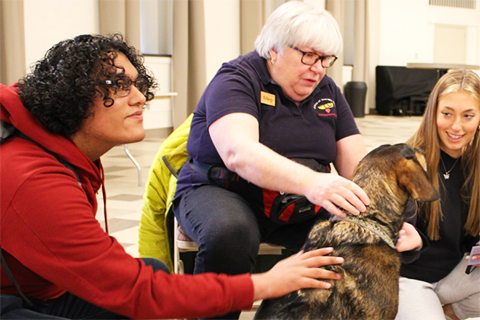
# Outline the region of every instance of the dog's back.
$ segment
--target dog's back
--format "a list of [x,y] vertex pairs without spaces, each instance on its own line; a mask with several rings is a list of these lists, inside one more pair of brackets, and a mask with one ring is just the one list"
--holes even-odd
[[431,184],[425,170],[425,160],[422,153],[403,144],[398,144],[393,146],[384,145],[369,153],[356,168],[353,180],[369,195],[371,202],[366,212],[356,217],[351,217],[344,220],[338,219],[320,222],[313,227],[304,246],[306,251],[329,246],[335,249],[333,255],[346,258],[343,265],[328,266],[324,268],[343,274],[341,280],[332,281],[332,288],[328,290],[312,289],[300,290],[280,298],[263,301],[254,319],[394,319],[398,309],[398,284],[400,265],[400,258],[391,239],[396,239],[404,221],[403,213],[405,204],[410,196],[419,201],[431,201],[438,198],[438,194]]

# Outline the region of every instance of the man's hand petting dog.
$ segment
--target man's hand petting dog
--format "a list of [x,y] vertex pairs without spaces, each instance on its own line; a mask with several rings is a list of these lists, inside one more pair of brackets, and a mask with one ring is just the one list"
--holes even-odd
[[345,261],[342,257],[326,256],[333,252],[333,248],[328,247],[306,252],[302,251],[279,262],[271,269],[267,272],[262,274],[253,274],[252,279],[254,286],[254,300],[280,297],[290,292],[305,288],[328,289],[332,286],[329,282],[319,281],[319,279],[326,280],[336,280],[341,279],[341,274],[321,268],[323,266],[341,264]]

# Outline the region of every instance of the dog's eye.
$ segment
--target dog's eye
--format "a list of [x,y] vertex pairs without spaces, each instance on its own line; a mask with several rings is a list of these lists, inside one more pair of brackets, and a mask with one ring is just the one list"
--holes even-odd
[[403,150],[401,150],[401,155],[408,160],[414,159],[415,157],[415,151],[409,147],[405,147],[407,148],[403,148]]

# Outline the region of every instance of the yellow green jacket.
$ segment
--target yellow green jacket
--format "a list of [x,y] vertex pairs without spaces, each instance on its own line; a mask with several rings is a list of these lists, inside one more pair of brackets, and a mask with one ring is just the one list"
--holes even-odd
[[140,220],[139,235],[139,256],[155,258],[160,260],[168,266],[170,270],[173,270],[172,256],[169,239],[170,234],[173,230],[169,223],[173,221],[172,201],[174,197],[177,183],[177,178],[168,167],[169,164],[176,174],[187,161],[188,157],[186,146],[193,114],[191,114],[161,145],[155,157],[150,169],[143,200],[142,215]]

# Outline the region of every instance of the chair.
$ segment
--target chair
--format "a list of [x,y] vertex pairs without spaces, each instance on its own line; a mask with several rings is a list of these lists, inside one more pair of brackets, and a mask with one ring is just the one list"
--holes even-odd
[[142,178],[141,167],[129,150],[127,144],[124,145],[124,150],[126,154],[132,162],[133,162],[137,169],[138,175],[138,186],[142,186]]
[[[180,253],[185,252],[198,252],[198,245],[192,240],[188,237],[178,224],[178,223],[175,217],[174,219],[174,273],[179,274],[184,274],[184,266],[183,262],[180,258]],[[261,243],[259,250],[259,255],[282,255],[282,249],[286,249],[281,246],[272,245],[267,243]]]

